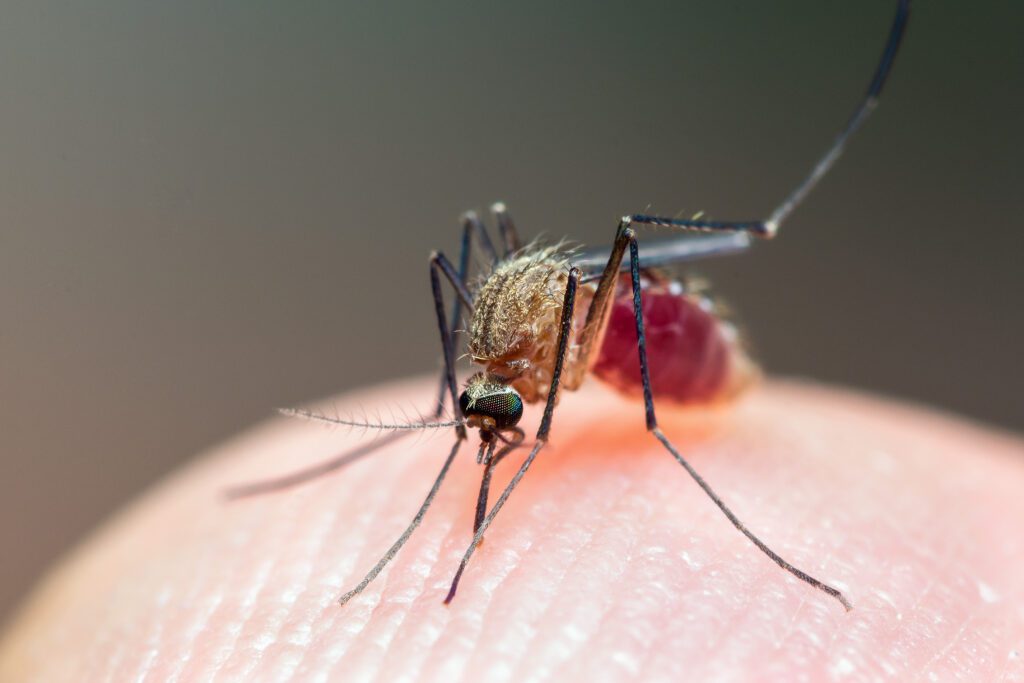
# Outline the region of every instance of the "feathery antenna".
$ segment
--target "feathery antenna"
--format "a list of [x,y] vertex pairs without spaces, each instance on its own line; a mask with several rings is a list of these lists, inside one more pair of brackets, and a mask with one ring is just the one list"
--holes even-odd
[[294,417],[320,423],[386,431],[399,431],[427,429],[437,429],[455,427],[465,424],[465,420],[460,419],[448,421],[429,421],[423,420],[404,423],[387,423],[380,421],[374,422],[350,420],[338,417],[332,417],[301,408],[279,408],[277,412],[290,417]]

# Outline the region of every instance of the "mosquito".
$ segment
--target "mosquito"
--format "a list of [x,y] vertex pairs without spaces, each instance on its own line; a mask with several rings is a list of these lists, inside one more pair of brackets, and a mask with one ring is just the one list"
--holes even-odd
[[[382,429],[389,432],[376,441],[309,468],[278,478],[230,489],[231,498],[285,489],[338,469],[418,429],[454,428],[455,441],[436,479],[408,527],[358,585],[338,599],[342,606],[364,590],[396,555],[422,521],[468,434],[467,429],[479,430],[477,461],[483,466],[472,540],[461,559],[444,602],[450,603],[469,562],[488,529],[548,441],[560,390],[575,391],[590,374],[626,393],[643,397],[646,427],[730,521],[733,526],[782,569],[852,610],[851,601],[840,591],[788,562],[746,527],[659,428],[654,399],[680,405],[706,404],[730,399],[749,385],[758,372],[731,325],[717,314],[701,294],[667,278],[661,267],[745,251],[758,239],[770,239],[836,162],[848,141],[876,107],[903,38],[909,15],[910,0],[900,0],[880,59],[864,96],[831,145],[795,189],[764,220],[728,221],[671,218],[637,214],[621,217],[611,249],[581,250],[522,243],[508,211],[502,202],[492,206],[500,238],[497,248],[482,221],[472,212],[463,215],[461,253],[457,267],[442,252],[434,252],[429,259],[429,275],[444,360],[437,406],[424,420],[405,424],[367,424],[295,409],[283,412],[313,420]],[[512,451],[524,446],[525,433],[518,425],[526,404],[544,403],[543,414],[529,453],[491,508],[487,504],[493,467]],[[481,369],[458,391],[455,351],[463,322],[468,322],[466,352]],[[679,235],[639,245],[634,225],[655,226],[679,231]],[[487,257],[475,283],[469,277],[474,247]],[[449,284],[457,299],[448,315],[442,282]],[[455,419],[440,422],[449,400]]]

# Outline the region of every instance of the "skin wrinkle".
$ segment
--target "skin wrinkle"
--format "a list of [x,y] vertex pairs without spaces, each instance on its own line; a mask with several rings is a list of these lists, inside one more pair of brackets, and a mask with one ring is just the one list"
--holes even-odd
[[180,664],[166,676],[168,681],[189,680],[195,680],[194,675],[187,675],[190,668],[202,670],[209,669],[216,670],[215,666],[211,667],[209,663],[204,665],[195,663],[195,646],[207,643],[203,635],[212,630],[213,616],[224,603],[223,596],[211,599],[209,607],[197,621],[201,626],[191,639],[192,646],[182,655]]
[[943,660],[949,654],[953,647],[959,643],[962,637],[973,618],[969,617],[962,622],[962,624],[955,634],[931,660],[922,667],[922,672],[926,674],[932,671],[935,665]]
[[[254,616],[261,610],[267,588],[266,582],[262,580],[255,596],[249,603],[248,608],[239,618],[240,627],[235,636],[235,641],[229,648],[230,656],[220,665],[224,669],[230,669],[239,666],[232,662],[237,659],[240,649],[236,646],[254,620]],[[300,515],[299,510],[303,508],[303,503],[308,501],[308,492],[295,492],[291,501],[280,501],[275,505],[271,503],[276,508],[275,523],[281,519],[280,513],[283,509],[286,517],[295,520],[301,517],[305,519],[307,515]],[[249,675],[257,665],[263,654],[264,648],[259,648],[256,655],[242,664],[242,674]],[[271,569],[276,567],[278,563],[273,563]],[[301,528],[306,528],[303,520]],[[280,631],[280,623],[276,631]],[[283,526],[281,533],[285,533]],[[279,558],[285,557],[279,554]]]
[[[170,618],[165,621],[173,624],[178,618],[183,622],[173,644],[179,648],[184,647],[179,652],[172,646],[170,657],[165,650],[162,657],[157,658],[148,672],[140,671],[132,675],[125,674],[128,679],[140,679],[147,672],[164,679],[180,678],[196,656],[198,648],[200,656],[205,642],[197,637],[206,627],[211,616],[223,602],[223,594],[209,594],[204,591],[204,582],[217,575],[212,569],[217,565],[217,552],[204,543],[199,554],[199,561],[189,562],[191,575],[188,582],[148,617],[146,625],[139,629],[140,633],[149,633],[151,629],[162,629],[165,622],[160,619],[169,612]],[[180,559],[175,557],[173,561],[180,564]],[[189,610],[187,617],[183,609]],[[147,589],[145,583],[142,588]]]
[[[648,585],[653,592],[651,599],[654,604],[664,601],[667,602],[671,597],[671,587],[665,584],[669,583],[674,573],[670,567],[673,563],[671,558],[667,557],[667,553],[659,552],[653,553],[649,551],[656,549],[660,550],[661,546],[648,546],[645,561],[651,569],[656,579]],[[642,671],[644,662],[648,661],[656,640],[663,630],[654,625],[653,620],[648,620],[645,624],[645,635],[638,640],[638,653],[632,658],[638,662],[635,673],[639,675]]]
[[[559,554],[565,555],[567,562],[564,569],[555,577],[551,593],[542,605],[536,620],[540,625],[534,629],[530,637],[522,646],[522,652],[536,654],[538,649],[537,644],[544,624],[556,623],[549,617],[555,605],[556,597],[560,594],[578,559],[592,541],[595,531],[577,527],[573,536],[582,535],[582,542],[577,543],[575,547],[570,547],[564,538],[567,534],[563,532],[558,535],[558,540],[555,544]],[[597,510],[588,505],[582,505],[576,500],[573,510],[582,508],[588,514],[598,514],[604,510]],[[546,563],[551,556],[543,552],[539,549],[534,553],[539,556],[540,562]],[[522,680],[526,675],[513,668],[511,680]],[[523,662],[529,659],[523,656],[520,660],[520,669]],[[563,517],[571,520],[574,515],[568,514]]]
[[[349,676],[358,677],[361,670],[366,675],[379,672],[379,668],[387,655],[387,646],[401,625],[402,618],[410,612],[390,597],[398,590],[394,580],[407,581],[405,567],[415,564],[417,555],[430,546],[432,536],[437,534],[437,527],[432,524],[429,531],[422,524],[417,532],[399,552],[390,566],[385,569],[373,584],[375,594],[370,613],[370,623],[362,629],[339,664]],[[407,472],[402,479],[381,490],[417,491],[408,497],[415,505],[404,518],[400,515],[395,515],[395,527],[377,540],[383,541],[381,547],[359,560],[367,568],[373,566],[381,555],[401,533],[427,493],[418,489],[423,485]],[[451,485],[466,478],[463,471],[457,478],[454,471],[449,471],[448,478],[437,497],[453,492]],[[365,569],[360,569],[349,579],[354,586],[365,573]],[[423,522],[439,511],[432,507]],[[445,497],[444,507],[450,507],[451,495]],[[352,601],[368,595],[366,591]],[[338,610],[348,609],[346,605]],[[435,505],[442,501],[436,500]]]
[[[322,558],[323,551],[328,545],[327,541],[331,536],[330,532],[339,519],[337,515],[328,514],[320,516],[320,524],[315,527],[316,531],[307,543],[310,548],[320,550],[311,554],[313,558]],[[306,635],[304,647],[299,648],[298,658],[294,663],[294,672],[299,672],[306,662],[306,657],[315,638],[315,628],[318,616],[314,611],[306,622]],[[303,598],[312,599],[315,594],[314,585],[313,567],[315,562],[308,564],[307,579],[304,584],[307,588],[301,591],[294,604],[301,604]]]
[[[276,635],[280,634],[284,617],[291,608],[291,605],[282,605],[275,609],[264,610],[269,617],[265,624],[260,628],[259,645],[256,646],[256,656],[251,659],[249,669],[245,671],[246,675],[250,674],[264,656],[268,646],[276,640]],[[269,589],[268,582],[262,580],[249,614],[245,618],[244,623],[249,624],[253,622],[253,616],[267,603],[260,597],[268,594]],[[293,519],[297,518],[296,511],[301,507],[301,501],[297,501],[294,506],[288,506],[289,516]],[[265,575],[278,572],[280,560],[270,564],[269,569]],[[283,570],[288,571],[287,566]]]
[[[294,612],[294,606],[301,603],[303,599],[313,594],[311,588],[314,562],[310,562],[304,566],[300,565],[297,578],[291,583],[302,586],[295,597],[290,603],[288,611],[284,614],[272,639],[275,643],[285,641],[281,649],[298,650],[297,657],[291,664],[291,673],[298,669],[309,647],[295,647],[296,643],[290,638],[286,640],[283,636],[289,625],[289,618]],[[317,550],[325,547],[328,532],[331,527],[331,522],[333,515],[319,515],[320,523],[304,534],[303,543],[299,546],[310,549],[309,555],[314,558],[318,556]],[[300,619],[306,622],[305,630],[309,635],[312,631],[312,619]],[[304,519],[314,515],[303,515]],[[307,646],[309,641],[307,636],[306,641]],[[304,529],[311,529],[307,525]]]
[[[951,594],[947,601],[955,604],[969,602],[973,599],[973,604],[977,604],[976,596],[972,595],[969,579],[965,581],[964,577],[971,577],[974,573],[973,569],[969,564],[965,566],[956,566],[962,563],[953,563],[954,570],[941,572],[952,574],[956,578],[953,583],[956,588],[955,592]],[[953,528],[954,533],[941,533],[941,535],[934,535],[945,541],[944,546],[946,556],[953,550],[953,539],[963,535],[964,530],[957,528]],[[949,494],[960,494],[953,486]],[[949,561],[943,561],[938,564],[941,566],[949,564]],[[934,541],[922,545],[933,546]],[[949,636],[954,641],[955,635]],[[919,603],[925,600],[923,596]]]
[[[784,635],[777,641],[775,646],[777,650],[782,650],[787,642],[794,639],[806,607],[807,611],[814,608],[809,605],[810,601],[818,596],[803,594]],[[833,549],[830,544],[829,548],[823,552],[821,562],[812,567],[812,571],[818,572],[823,576],[828,576],[827,568],[834,559]],[[818,515],[809,510],[802,520],[805,526]],[[769,580],[766,570],[759,579],[764,578]],[[761,581],[754,581],[755,585],[762,585]],[[797,581],[797,587],[802,588]],[[824,531],[818,527],[819,532]],[[793,582],[787,580],[787,584]]]
[[[599,646],[600,650],[614,651],[617,646],[621,645],[621,640],[613,636],[611,643],[607,643],[608,638],[605,634],[615,630],[616,624],[621,621],[631,625],[626,634],[631,634],[641,622],[629,619],[627,613],[634,603],[627,598],[629,592],[636,589],[641,583],[638,574],[643,570],[643,566],[637,566],[637,548],[642,542],[643,534],[649,526],[652,512],[650,506],[643,502],[641,517],[633,517],[632,526],[639,531],[632,535],[624,564],[624,569],[628,577],[624,590],[617,595],[613,593],[609,603],[592,637],[598,641],[604,640],[605,644]],[[592,663],[584,659],[572,674],[562,677],[565,680],[587,680],[590,675],[581,673],[580,666],[585,670]],[[638,498],[629,495],[632,486],[623,497],[630,504],[630,509],[636,509]],[[620,573],[617,578],[621,580],[624,574]],[[614,585],[620,585],[620,581],[616,581]]]
[[774,646],[776,650],[783,650],[788,642],[795,639],[795,634],[803,616],[808,603],[806,598],[801,598],[800,602],[794,613],[793,618],[790,622],[783,636],[776,642]]
[[[669,626],[660,630],[648,649],[654,655],[648,655],[645,667],[640,670],[639,680],[650,680],[655,677],[660,667],[664,666],[664,657],[671,656],[667,652],[670,648],[662,646],[662,643],[668,642],[673,630],[673,624],[669,624]],[[682,588],[690,581],[683,582],[681,578],[675,581],[680,595],[686,595],[686,591]],[[703,569],[712,572],[719,571],[716,563],[705,563]],[[684,486],[688,483],[693,483],[683,471],[680,483]],[[670,460],[672,467],[677,470],[682,470],[674,460]],[[659,455],[671,456],[664,451],[658,443]],[[682,572],[672,572],[672,576],[682,576]],[[688,581],[690,576],[684,576]],[[688,528],[692,531],[693,525]]]
[[[731,619],[715,630],[713,639],[707,644],[710,650],[725,649],[732,641],[731,633],[744,632],[743,625],[752,621],[758,606],[771,598],[767,595],[758,595],[757,586],[779,586],[785,594],[793,591],[801,593],[809,588],[787,574],[779,575],[778,567],[749,543],[747,539],[740,537],[727,542],[738,551],[739,557],[730,557],[718,571],[736,576],[735,567],[756,566],[760,568],[743,583],[752,587],[750,591],[737,590],[736,595],[747,594]],[[805,529],[818,513],[804,507],[804,514],[798,519],[789,520],[793,528]],[[825,562],[812,565],[801,557],[792,557],[798,567],[805,567],[818,576],[826,576],[823,570],[827,557]],[[779,544],[771,541],[772,520],[767,520],[761,529],[756,531],[770,546],[778,548]],[[720,494],[741,501],[746,501],[753,497],[742,490],[721,490]],[[797,488],[786,485],[792,477],[788,477],[781,486],[771,486],[776,490],[794,490]],[[736,510],[742,519],[754,518],[753,509],[745,511]],[[790,517],[793,509],[800,510],[799,499],[793,502],[785,516]],[[705,672],[700,678],[712,678],[720,673]],[[807,597],[801,594],[801,605]],[[783,547],[783,557],[789,554]],[[760,508],[769,507],[764,503]]]
[[[436,626],[437,621],[449,622],[450,618],[448,614],[423,608],[436,604],[435,586],[444,572],[446,549],[451,547],[450,539],[457,535],[459,524],[453,524],[449,522],[436,547],[432,546],[433,554],[429,562],[429,569],[424,577],[419,595],[414,598],[414,605],[405,615],[395,632],[392,642],[401,643],[415,643],[411,654],[401,658],[391,658],[385,660],[381,669],[381,678],[385,680],[411,680],[412,671],[422,667],[422,663],[429,654],[429,647],[435,643],[441,632]],[[429,615],[422,619],[412,619],[408,618],[412,613]],[[464,521],[461,515],[454,521],[459,522]],[[423,640],[421,634],[426,634],[427,640]],[[436,635],[430,633],[435,630]],[[404,669],[407,673],[401,674]]]
[[[851,656],[851,640],[857,642],[856,634],[870,632],[874,613],[872,609],[880,600],[875,594],[867,593],[857,598],[851,620],[847,628],[834,630],[829,643],[825,650],[822,660],[822,671],[833,671],[839,661],[846,660]],[[855,564],[862,563],[862,557],[874,557],[870,552],[860,552],[851,544],[847,548],[847,552],[854,560]],[[864,664],[862,651],[858,649],[852,649],[852,657],[860,662],[861,667],[854,670],[863,673]],[[876,662],[882,655],[875,653],[869,659],[870,664]],[[883,563],[878,561],[873,565],[873,569],[882,569]],[[878,585],[878,581],[872,581],[872,585]],[[865,581],[871,580],[865,577]]]
[[[886,665],[886,658],[894,653],[891,647],[887,652],[885,656],[880,655],[871,658],[870,662],[872,666],[880,667],[884,670],[880,673],[885,673]],[[886,603],[886,607],[891,613],[895,614],[898,608],[890,604]],[[872,592],[872,597],[874,602],[882,601],[882,598],[878,596],[877,592]],[[889,642],[889,638],[883,638],[883,642]],[[897,623],[894,619],[890,626]],[[956,601],[947,601],[954,605]],[[891,629],[886,629],[887,632],[891,632]],[[891,568],[888,573],[892,573]],[[901,593],[897,593],[899,596]]]
[[[423,667],[423,680],[454,680],[462,668],[461,663],[457,661],[457,655],[452,652],[454,647],[458,653],[472,641],[478,641],[483,618],[459,609],[454,602],[446,610],[449,628],[442,632],[435,643],[435,648],[429,653]],[[445,556],[445,565],[455,566],[465,547],[465,539],[450,538]],[[473,597],[484,610],[488,609],[492,596],[492,591],[483,590],[481,595]],[[452,571],[449,567],[441,572],[450,581]],[[493,539],[494,534],[488,534],[491,538],[488,543]]]
[[[299,672],[308,662],[311,652],[316,652],[318,661],[331,662],[330,655],[338,652],[339,641],[351,642],[351,628],[342,630],[340,635],[334,627],[337,620],[337,611],[330,609],[336,603],[339,587],[343,581],[354,572],[354,566],[344,569],[346,562],[343,558],[350,557],[354,554],[348,550],[357,540],[362,541],[364,537],[353,533],[351,525],[343,524],[344,517],[332,511],[330,530],[326,538],[340,538],[335,551],[330,543],[324,545],[317,557],[323,565],[331,568],[326,575],[320,577],[321,591],[324,596],[321,600],[321,608],[312,621],[310,643],[303,657],[303,661],[296,665]],[[335,534],[334,530],[343,526],[348,533]],[[362,548],[365,543],[359,542],[358,547]],[[325,638],[331,638],[329,645]],[[334,559],[333,555],[337,555],[339,559]]]
[[[333,624],[337,596],[345,589],[341,588],[348,583],[361,571],[361,567],[368,562],[367,556],[373,554],[372,545],[387,533],[381,532],[371,534],[369,540],[364,530],[368,526],[379,527],[379,516],[373,513],[356,516],[361,525],[357,529],[333,508],[324,518],[329,521],[330,537],[341,537],[343,545],[347,539],[360,539],[359,551],[353,561],[340,558],[351,558],[352,552],[340,554],[339,560],[333,560],[325,555],[330,546],[325,543],[316,556],[328,566],[341,568],[346,564],[350,565],[348,570],[333,570],[327,575],[329,596],[319,617]],[[366,466],[353,465],[342,474],[309,484],[310,487],[321,486],[332,486],[332,480],[345,479],[346,483],[334,482],[333,486],[345,486],[352,492],[360,492],[364,495],[368,488],[374,499],[365,502],[365,510],[377,510],[389,497],[388,491],[394,483],[389,481],[380,482],[379,473],[375,474]],[[286,498],[294,494],[290,490],[272,495]],[[350,470],[357,467],[361,470],[358,475]],[[368,480],[372,480],[375,485],[367,487]],[[404,452],[407,445],[398,447]],[[337,634],[332,632],[331,637],[337,638]],[[319,639],[314,635],[314,643]],[[342,533],[334,534],[335,529]]]
[[[440,567],[441,550],[444,546],[444,539],[451,536],[455,528],[450,524],[438,538],[436,542],[428,541],[422,545],[430,552],[427,571],[423,575],[422,580],[418,582],[419,594],[412,600],[422,604],[435,603],[434,593],[431,589],[434,582],[430,581],[431,575],[435,574]],[[415,629],[422,626],[422,623],[411,620],[410,616],[417,610],[414,609],[400,611],[398,620],[388,644],[395,641],[402,642],[399,636],[411,628]],[[385,649],[379,668],[382,675],[387,672],[386,666],[388,662],[387,652]],[[394,677],[383,676],[387,681]],[[416,558],[411,558],[411,562],[416,563]]]
[[[650,642],[645,664],[638,673],[638,680],[656,680],[656,674],[663,665],[660,659],[664,657],[668,648],[662,645],[668,641],[670,628],[665,628],[657,632],[654,639]],[[653,658],[650,653],[654,653]]]
[[[374,638],[374,647],[380,654],[374,663],[379,672],[386,662],[388,650],[402,629],[412,611],[399,608],[401,603],[394,599],[388,600],[387,596],[396,592],[403,593],[408,592],[395,584],[399,581],[406,582],[410,574],[414,577],[418,577],[418,572],[394,571],[384,578],[384,585],[381,590],[380,601],[374,611],[386,609],[394,614],[387,620],[382,623],[388,627]],[[422,537],[416,547],[419,557],[413,556],[411,552],[403,564],[395,567],[396,571],[401,566],[414,566],[425,561],[421,554],[426,552],[433,556],[435,567],[438,554],[438,549],[431,538]],[[423,596],[423,589],[429,576],[429,572],[417,582],[419,595]]]
[[[799,582],[787,576],[778,577],[775,564],[761,561],[766,559],[743,538],[743,543],[738,549],[737,557],[732,558],[732,564],[726,562],[725,571],[729,571],[730,566],[743,566],[738,564],[743,562],[747,552],[754,553],[749,558],[750,562],[761,562],[760,569],[749,581],[750,586],[769,586],[778,585],[782,592],[794,591],[801,592],[807,588]],[[709,645],[709,649],[715,650],[729,644],[732,640],[727,634],[735,632],[743,632],[742,624],[752,621],[756,610],[750,604],[758,602],[755,590],[745,608],[738,610],[735,619],[715,630],[716,634],[715,638]],[[814,528],[810,522],[819,515],[808,506],[802,506],[799,487],[790,487],[789,482],[795,477],[791,474],[780,485],[771,486],[772,490],[782,490],[793,491],[791,510],[803,509],[807,512],[798,521],[791,519],[792,527],[801,529]],[[794,557],[797,566],[807,566],[812,572],[820,576],[827,576],[824,570],[833,554],[831,544],[822,562],[812,564],[804,557]],[[722,493],[744,501],[761,496],[752,496],[744,490],[738,490],[731,493]],[[760,530],[762,537],[769,537],[774,527],[769,519]],[[814,620],[819,622],[823,619],[828,619],[827,611],[819,610]],[[750,503],[751,508],[769,508],[767,504],[755,500]],[[792,511],[780,513],[777,509],[774,514],[792,517]],[[808,596],[801,595],[800,607],[806,604]],[[786,442],[781,450],[790,450],[794,447]],[[748,518],[754,516],[751,509],[745,513]],[[763,604],[767,597],[759,601]],[[741,512],[741,519],[745,515]]]
[[[631,560],[639,535],[635,532],[636,520],[627,516],[623,519],[622,509],[631,510],[633,498],[629,497],[632,491],[632,480],[627,480],[626,488],[620,496],[613,510],[619,510],[618,514],[609,514],[605,528],[615,526],[615,530],[625,547],[619,555],[621,559],[616,564],[616,572],[609,584],[621,586],[631,567]],[[593,600],[599,599],[602,604],[599,614],[592,620],[593,626],[589,634],[591,638],[600,631],[601,625],[608,623],[616,603],[614,595],[608,591],[596,591],[597,598],[590,598],[589,593],[576,599],[578,604],[591,604]],[[571,665],[572,660],[568,654],[561,661],[556,663],[551,680],[574,680],[564,670]],[[586,645],[586,641],[573,643],[575,652]],[[572,605],[572,599],[567,595],[563,595],[560,602]],[[585,566],[586,557],[582,556],[576,562],[577,567]],[[613,551],[605,549],[601,550],[607,555]],[[581,588],[575,587],[577,593],[581,592]],[[597,538],[596,533],[591,541]],[[526,661],[520,667],[526,666]]]
[[[677,644],[676,637],[672,632],[676,626],[670,621],[666,628],[658,630],[655,639],[648,648],[648,654],[645,668],[641,670],[642,677],[652,677],[659,667],[665,667],[665,659],[671,659],[676,667],[681,667],[688,673],[692,671],[692,667],[696,664],[693,660],[681,663],[670,653],[672,649],[658,648],[659,643],[669,640],[673,645]],[[680,588],[678,601],[684,603],[692,603],[683,596],[695,594],[693,590],[686,590],[686,586],[692,582],[692,574],[686,575],[684,583],[681,573],[673,568],[677,560],[670,558],[670,577],[676,577],[676,585]],[[714,581],[717,577],[721,577],[722,571],[719,562],[715,561],[702,563],[701,571]],[[724,628],[714,629],[714,623],[709,624],[707,618],[698,618],[697,622],[701,631],[707,633]],[[693,624],[692,611],[687,614],[692,618],[688,624]],[[702,599],[697,594],[696,599]]]
[[[241,619],[244,631],[246,626],[254,623],[253,617],[261,610],[263,597],[267,595],[268,585],[267,578],[271,576],[273,571],[285,557],[281,555],[276,555],[269,561],[264,563],[264,570],[256,572],[256,588],[254,597],[248,603]],[[244,664],[248,665],[247,674],[259,663],[262,648],[246,648],[254,651],[255,656],[250,656]],[[232,658],[237,659],[242,649],[232,648],[233,655],[225,665],[230,665]],[[241,633],[235,642],[241,639]]]
[[[1005,657],[1003,666],[996,679],[997,683],[1001,683],[1004,681],[1020,681],[1024,680],[1024,663],[1021,662],[1024,657],[1024,638],[1017,643],[1015,650],[1011,650]],[[1010,669],[1015,666],[1016,671]]]
[[[488,533],[486,543],[492,549],[498,542],[506,544],[510,542],[509,536],[514,533],[520,534],[520,543],[519,550],[512,553],[514,558],[499,574],[492,572],[488,574],[489,567],[494,561],[493,555],[477,558],[477,576],[482,577],[490,576],[496,583],[489,589],[481,591],[479,587],[468,596],[469,590],[464,587],[457,600],[478,600],[477,594],[484,592],[488,598],[484,605],[477,632],[478,641],[484,643],[486,648],[496,641],[487,637],[488,624],[506,620],[505,614],[494,618],[495,604],[502,596],[502,588],[508,585],[509,580],[528,553],[533,541],[528,535],[519,530],[498,527],[505,537],[497,536],[492,528]],[[474,654],[469,654],[469,661],[462,665],[460,675],[464,678],[466,669]],[[520,487],[520,496],[525,492],[524,487]]]
[[[646,666],[641,669],[638,678],[642,680],[650,680],[656,678],[660,668],[665,666],[665,659],[672,657],[669,653],[670,648],[661,644],[668,642],[675,629],[676,623],[671,621],[666,627],[659,630],[653,640],[649,643],[645,654]],[[680,574],[673,568],[678,561],[674,558],[667,558],[668,574],[670,580]],[[711,563],[705,566],[705,570],[713,574],[719,574],[723,573],[718,563]],[[690,666],[699,664],[699,662],[687,663],[688,673],[692,673]],[[677,578],[675,586],[680,587],[685,585]],[[679,468],[675,462],[671,461],[673,466]],[[681,590],[680,594],[685,596],[686,592]]]
[[[937,566],[939,571],[931,575],[923,590],[908,610],[908,620],[910,615],[921,616],[925,615],[921,606],[936,584],[934,577],[937,574],[943,574],[945,569],[949,566],[952,560],[952,544],[948,544],[948,549]],[[902,645],[901,641],[905,641],[907,637],[905,629],[901,634],[899,626],[899,622],[895,622],[890,632],[892,638],[898,645]]]
[[[745,633],[743,626],[753,621],[757,613],[756,607],[758,602],[762,602],[768,597],[760,594],[756,590],[744,591],[739,591],[742,596],[738,604],[739,609],[732,610],[725,623],[717,630],[714,638],[710,643],[709,649],[713,651],[720,648],[727,652],[732,645],[729,633]],[[695,670],[696,680],[713,680],[722,678],[724,671],[714,671],[716,663],[720,669],[724,664],[723,660],[696,662],[697,665],[703,664],[703,668]],[[750,582],[751,586],[764,585],[756,580],[766,575],[763,569],[754,575],[755,580]]]
[[[560,577],[558,585],[541,616],[542,627],[536,630],[533,637],[525,646],[525,650],[536,654],[538,660],[545,663],[546,673],[550,675],[559,662],[552,662],[552,657],[544,653],[559,650],[555,644],[563,640],[565,622],[557,613],[560,602],[558,598],[572,588],[567,585],[569,578],[575,576],[594,551],[594,539],[599,536],[606,538],[617,530],[611,528],[614,518],[609,512],[620,505],[625,494],[630,490],[628,485],[621,492],[601,510],[587,509],[592,514],[605,521],[599,527],[586,534],[586,538],[582,545],[577,548],[567,567]],[[530,673],[522,669],[529,660],[524,659],[515,673],[514,680],[524,680]],[[545,672],[541,671],[538,675],[542,676]],[[547,629],[542,626],[547,623]]]
[[[514,638],[507,641],[489,641],[498,643],[498,652],[485,658],[493,666],[500,666],[507,674],[503,680],[516,680],[513,674],[515,662],[523,662],[523,655],[532,651],[530,646],[536,639],[539,627],[533,626],[524,632],[525,637],[516,650],[510,650],[505,643],[515,643]],[[551,587],[544,591],[534,588],[530,590],[529,601],[535,605],[531,610],[530,619],[515,620],[525,624],[535,624],[543,621],[553,596],[564,577],[564,571],[558,576],[544,576],[545,584]],[[560,552],[553,558],[542,550],[542,544],[531,544],[530,553],[526,560],[539,556],[542,562],[549,559],[558,559],[558,555],[566,554],[565,540],[566,532],[558,529],[553,535],[562,539],[558,544]],[[470,661],[467,668],[480,665],[485,657],[479,650]],[[521,563],[514,572],[510,573],[509,580],[516,581],[521,571]],[[552,571],[553,564],[544,567],[545,575]]]
[[[514,624],[530,625],[523,628],[523,632],[527,639],[532,638],[537,629],[532,626],[539,619],[544,609],[541,598],[550,595],[552,584],[558,581],[552,574],[554,562],[541,562],[538,574],[540,578],[524,598],[516,603],[513,614],[503,613],[502,620]],[[509,651],[509,647],[516,642],[515,638],[500,639],[488,633],[487,621],[485,613],[484,628],[481,634],[482,640],[491,645],[494,651],[485,653],[479,650],[472,656],[467,664],[467,669],[482,665],[485,659],[491,669],[502,667],[511,677],[511,672],[504,663],[508,660],[513,660],[524,651],[525,640],[520,648],[521,652]],[[519,561],[504,575],[503,584],[522,584],[523,564],[530,565],[533,557],[545,557],[538,549],[546,544],[531,537],[529,545],[524,552],[520,554]],[[551,510],[559,491],[548,491],[542,494],[543,501],[541,510]],[[565,532],[562,527],[550,523],[548,529],[553,537],[563,536]],[[494,630],[502,627],[500,623],[490,620]],[[533,516],[538,516],[536,509],[525,513]],[[516,618],[522,613],[528,613],[527,618]],[[561,481],[558,488],[564,490],[565,481]],[[548,452],[557,458],[557,450]],[[562,463],[551,463],[556,467]],[[556,559],[549,556],[543,559]],[[496,677],[489,680],[501,680]]]

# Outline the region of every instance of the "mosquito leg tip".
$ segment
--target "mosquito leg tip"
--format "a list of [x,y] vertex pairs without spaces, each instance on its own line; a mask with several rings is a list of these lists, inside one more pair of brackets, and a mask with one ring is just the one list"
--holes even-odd
[[853,606],[849,599],[839,590],[830,586],[822,584],[824,585],[819,586],[822,590],[841,603],[847,613],[851,612],[853,610]]

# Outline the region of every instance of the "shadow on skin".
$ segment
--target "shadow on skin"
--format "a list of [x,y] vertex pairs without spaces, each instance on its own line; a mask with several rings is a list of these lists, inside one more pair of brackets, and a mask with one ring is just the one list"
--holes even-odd
[[[470,535],[479,476],[473,438],[464,446],[423,525],[366,592],[339,609],[336,597],[356,584],[406,526],[450,449],[450,432],[410,437],[332,475],[287,491],[228,503],[219,495],[226,486],[287,472],[335,454],[370,436],[280,418],[223,445],[146,495],[98,532],[47,578],[12,623],[0,648],[0,680],[203,680],[214,675],[230,680],[655,680],[770,679],[923,679],[1017,680],[1024,672],[1024,448],[1021,441],[936,413],[813,385],[769,382],[727,412],[682,416],[660,411],[663,429],[747,525],[789,561],[844,590],[855,605],[851,612],[782,571],[738,533],[643,427],[642,408],[594,385],[564,397],[555,417],[551,441],[487,534],[450,608],[441,603]],[[391,385],[338,401],[338,408],[398,405],[412,395],[429,404],[433,381]],[[499,465],[492,490],[495,496],[526,452]],[[541,410],[530,405],[524,426],[534,428]]]

